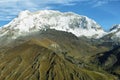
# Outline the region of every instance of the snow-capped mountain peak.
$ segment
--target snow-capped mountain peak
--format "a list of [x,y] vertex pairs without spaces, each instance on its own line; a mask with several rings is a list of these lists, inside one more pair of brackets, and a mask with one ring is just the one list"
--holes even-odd
[[22,11],[18,16],[18,17],[13,20],[9,23],[1,28],[0,31],[0,36],[3,36],[7,34],[8,35],[12,34],[12,37],[18,37],[20,35],[27,34],[31,32],[49,29],[54,29],[64,31],[70,32],[76,35],[77,36],[85,36],[89,37],[96,36],[98,38],[104,35],[105,33],[103,29],[102,29],[100,25],[98,25],[94,20],[87,18],[89,17],[79,15],[71,12],[65,12],[63,13],[58,11],[50,10],[43,10],[35,12],[31,12],[27,10],[26,11]]
[[26,10],[21,12],[20,12],[18,16],[20,19],[24,19],[24,18],[29,16],[31,13],[30,11]]
[[111,28],[109,33],[113,34],[112,38],[120,38],[120,24],[117,24],[115,25]]
[[113,26],[110,30],[111,31],[115,31],[119,29],[120,29],[120,24],[117,24]]

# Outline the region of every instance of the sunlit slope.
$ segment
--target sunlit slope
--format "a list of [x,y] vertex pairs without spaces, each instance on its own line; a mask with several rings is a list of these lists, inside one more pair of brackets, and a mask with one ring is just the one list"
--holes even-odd
[[[60,49],[60,47],[51,46],[53,47],[51,49],[49,46],[49,44],[54,44],[52,43],[57,44],[56,42],[53,42],[49,40],[46,40],[46,42],[41,43],[41,41],[37,40],[30,40],[16,47],[10,49],[5,52],[4,53],[1,57],[0,55],[0,80],[116,80],[115,77],[109,74],[101,72],[92,71],[88,69],[78,66],[78,64],[74,64],[76,63],[71,61],[75,59],[65,54],[67,54],[67,53],[63,51],[59,51],[57,52],[56,48]],[[45,43],[50,43],[48,44]],[[1,52],[0,54],[2,54]]]

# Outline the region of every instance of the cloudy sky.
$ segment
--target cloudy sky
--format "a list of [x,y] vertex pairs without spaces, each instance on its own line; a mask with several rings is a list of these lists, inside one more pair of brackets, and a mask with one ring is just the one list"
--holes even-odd
[[116,24],[120,24],[120,0],[0,0],[0,26],[1,26],[8,23],[9,22],[19,14],[19,12],[23,11],[24,10],[30,10],[31,12],[41,10],[47,9],[58,10],[62,12],[66,12],[71,11],[81,15],[85,15],[88,16],[88,17],[93,19],[98,23],[106,30],[108,30],[112,25]]

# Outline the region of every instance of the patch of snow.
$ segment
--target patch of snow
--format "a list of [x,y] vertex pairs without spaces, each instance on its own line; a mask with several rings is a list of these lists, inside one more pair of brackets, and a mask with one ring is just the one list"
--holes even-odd
[[115,37],[113,38],[118,37],[120,38],[120,24],[117,25],[115,25],[111,28],[109,33],[115,34],[111,37]]
[[[36,31],[49,29],[53,29],[69,32],[71,32],[77,36],[84,36],[91,37],[95,35],[97,35],[96,38],[102,37],[102,36],[106,34],[106,32],[104,32],[104,31],[101,27],[101,26],[97,24],[94,20],[87,18],[89,17],[79,15],[71,12],[67,12],[63,13],[58,11],[49,10],[45,10],[34,12],[33,13],[27,10],[26,11],[22,11],[18,16],[18,17],[13,20],[2,28],[1,27],[0,32],[5,32],[9,34],[9,32],[13,33],[15,37],[15,38],[19,36],[19,35],[23,35],[28,33]],[[2,35],[1,33],[0,35]]]

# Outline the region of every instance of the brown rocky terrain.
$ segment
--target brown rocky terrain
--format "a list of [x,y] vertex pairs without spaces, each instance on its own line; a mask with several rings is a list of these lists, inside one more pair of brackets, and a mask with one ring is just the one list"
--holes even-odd
[[109,50],[109,48],[102,46],[97,47],[96,45],[92,45],[89,41],[85,41],[84,39],[78,38],[72,34],[70,33],[65,32],[61,31],[49,30],[41,33],[37,33],[31,34],[27,36],[22,36],[18,38],[10,43],[0,47],[0,80],[118,80],[117,76],[113,74],[108,71],[103,69],[103,67],[96,64],[91,63],[91,59],[95,61],[98,61],[94,58],[97,56],[93,57],[90,57]]

